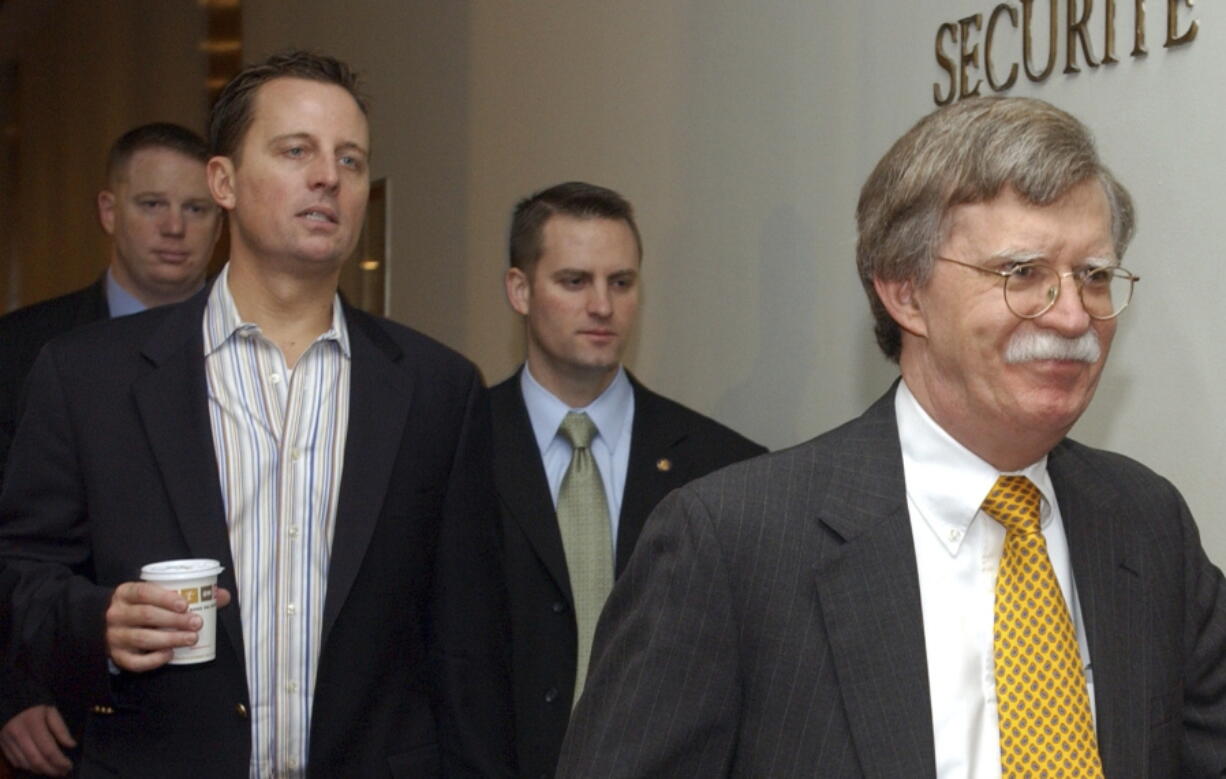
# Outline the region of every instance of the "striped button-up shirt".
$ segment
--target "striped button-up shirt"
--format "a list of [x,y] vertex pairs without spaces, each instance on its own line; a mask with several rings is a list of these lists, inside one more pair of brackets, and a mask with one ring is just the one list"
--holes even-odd
[[322,618],[348,421],[351,352],[340,300],[334,299],[332,327],[313,342],[293,368],[287,368],[282,352],[252,323],[242,321],[228,287],[228,266],[215,282],[206,307],[203,328],[210,420],[241,607],[252,734],[251,777],[304,775],[308,757],[311,708],[320,647]]

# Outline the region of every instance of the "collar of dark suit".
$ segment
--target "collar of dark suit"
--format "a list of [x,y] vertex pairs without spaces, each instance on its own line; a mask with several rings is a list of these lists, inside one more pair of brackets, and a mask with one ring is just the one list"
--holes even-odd
[[[215,279],[210,279],[203,289],[184,302],[166,307],[163,324],[153,330],[142,345],[142,354],[155,365],[161,365],[173,355],[188,346],[196,346],[201,353],[203,340],[201,325],[204,312]],[[350,305],[342,295],[342,307],[351,338],[357,333],[361,334],[371,346],[394,362],[400,360],[403,355],[401,348],[379,325],[375,317]]]
[[809,453],[817,470],[827,474],[830,482],[825,489],[816,492],[823,496],[817,512],[823,521],[845,540],[850,540],[873,528],[880,522],[900,515],[906,519],[906,497],[902,458],[894,409],[894,397],[898,381],[859,417],[817,439]]

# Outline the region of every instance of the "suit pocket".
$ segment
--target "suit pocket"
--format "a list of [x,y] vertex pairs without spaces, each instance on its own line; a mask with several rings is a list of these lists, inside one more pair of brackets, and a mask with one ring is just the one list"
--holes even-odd
[[441,775],[441,758],[439,745],[435,743],[415,748],[407,752],[387,757],[392,777],[436,777]]
[[1151,728],[1159,728],[1182,716],[1183,697],[1181,689],[1171,692],[1166,692],[1150,697],[1149,722]]

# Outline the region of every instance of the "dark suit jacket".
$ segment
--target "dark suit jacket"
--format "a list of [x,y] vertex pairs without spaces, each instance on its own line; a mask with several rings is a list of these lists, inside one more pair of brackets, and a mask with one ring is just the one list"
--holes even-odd
[[[78,330],[46,347],[31,373],[30,398],[16,435],[0,505],[0,555],[17,574],[13,613],[21,643],[62,706],[73,700],[96,708],[85,726],[81,775],[247,777],[251,733],[240,614],[245,593],[220,612],[216,662],[110,676],[106,664],[103,617],[114,585],[137,578],[141,564],[162,558],[215,557],[227,568],[219,583],[236,591],[207,407],[201,327],[207,291],[186,302]],[[407,329],[347,308],[352,353],[350,415],[326,598],[310,735],[311,776],[503,776],[512,762],[504,596],[491,469],[487,397],[474,367],[458,355]]]
[[92,322],[107,319],[109,315],[104,276],[86,288],[59,297],[22,308],[0,317],[0,484],[2,484],[6,457],[15,429],[17,413],[22,388],[40,350],[48,342],[57,336]]
[[[2,487],[7,456],[15,429],[24,383],[42,347],[53,338],[89,323],[109,318],[104,275],[88,287],[59,297],[22,308],[0,317],[0,487]],[[50,695],[12,665],[11,659],[0,666],[0,727],[13,716],[34,705],[51,702]],[[69,716],[70,725],[76,726],[76,720]]]
[[[490,390],[494,424],[495,471],[502,516],[512,623],[512,673],[515,703],[517,752],[521,777],[552,776],[569,717],[575,679],[577,635],[567,568],[552,498],[523,397],[518,373]],[[633,550],[648,514],[669,491],[723,466],[767,451],[763,448],[714,421],[650,391],[631,377],[635,400],[628,470],[621,508],[616,549],[616,572],[620,573]]]
[[[798,447],[726,469],[672,495],[658,507],[624,575],[616,584],[597,630],[592,669],[563,750],[559,773],[562,777],[935,777],[933,730],[928,681],[920,593],[891,391],[860,418]],[[1050,453],[1048,466],[1066,529],[1093,669],[1100,746],[1106,777],[1219,777],[1226,769],[1226,582],[1202,551],[1196,527],[1175,487],[1131,459],[1064,441]]]

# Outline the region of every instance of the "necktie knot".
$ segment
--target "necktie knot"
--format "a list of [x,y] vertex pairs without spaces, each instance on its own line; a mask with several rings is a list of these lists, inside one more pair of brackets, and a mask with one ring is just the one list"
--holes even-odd
[[598,431],[595,424],[585,412],[569,412],[560,425],[559,432],[571,445],[575,449],[587,449]]
[[1041,494],[1037,487],[1025,476],[1011,475],[1001,475],[997,480],[981,505],[981,509],[1004,527],[1007,534],[1020,533],[1038,533],[1040,529],[1040,512]]

